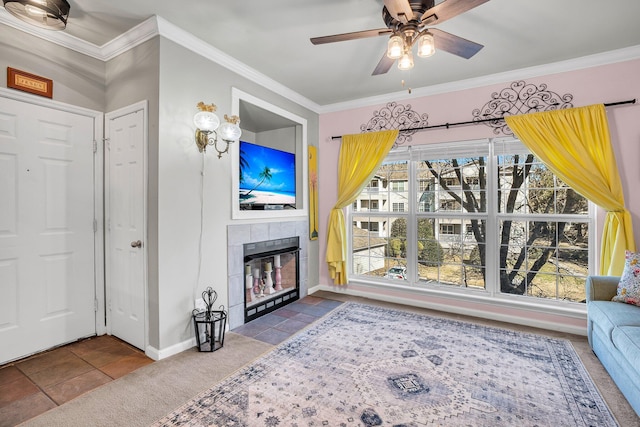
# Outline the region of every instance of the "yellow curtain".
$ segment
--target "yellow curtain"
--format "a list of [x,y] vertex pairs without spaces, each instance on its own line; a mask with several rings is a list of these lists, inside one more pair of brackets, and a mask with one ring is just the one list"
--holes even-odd
[[343,136],[340,151],[338,167],[338,199],[330,214],[328,222],[326,259],[330,275],[336,285],[346,284],[347,276],[347,252],[345,223],[343,209],[354,201],[367,183],[369,182],[392,147],[398,135],[398,130],[385,131]]
[[584,107],[506,117],[507,124],[523,143],[551,170],[562,180],[579,193],[607,211],[602,238],[600,261],[600,274],[618,276],[623,272],[625,249],[635,251],[631,214],[625,209],[623,191],[614,154],[611,146],[606,112],[604,106],[600,104]]

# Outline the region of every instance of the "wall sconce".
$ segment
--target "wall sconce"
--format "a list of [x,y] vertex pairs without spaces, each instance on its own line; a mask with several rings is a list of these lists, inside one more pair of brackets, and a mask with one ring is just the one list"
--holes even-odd
[[67,21],[70,9],[69,3],[65,0],[3,0],[5,8],[9,13],[26,22],[42,28],[56,30],[62,30],[66,28]]
[[[195,134],[196,145],[201,153],[206,151],[206,146],[213,146],[218,154],[218,158],[221,158],[222,154],[228,152],[229,144],[238,141],[241,135],[241,130],[239,126],[240,120],[238,116],[228,116],[225,114],[225,123],[221,124],[219,119],[215,112],[217,108],[214,103],[209,105],[199,102],[197,105],[199,112],[194,115],[194,123],[197,128]],[[226,144],[222,151],[218,146],[218,136]]]

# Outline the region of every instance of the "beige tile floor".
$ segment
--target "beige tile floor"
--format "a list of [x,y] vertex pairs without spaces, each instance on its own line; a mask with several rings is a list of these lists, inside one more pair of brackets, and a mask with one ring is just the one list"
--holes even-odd
[[[84,340],[5,365],[0,367],[0,427],[13,426],[36,416],[152,362],[143,352],[112,336],[105,335]],[[281,342],[326,314],[342,302],[308,296],[238,328],[234,332],[273,344]]]
[[138,368],[153,362],[141,351],[114,337],[104,335],[83,340],[17,361],[0,367],[0,427],[12,426],[36,416],[102,385],[129,373]]

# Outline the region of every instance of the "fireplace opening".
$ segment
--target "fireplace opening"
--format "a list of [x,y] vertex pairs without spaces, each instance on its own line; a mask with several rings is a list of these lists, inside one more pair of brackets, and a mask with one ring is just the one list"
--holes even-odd
[[253,243],[243,244],[245,273],[245,323],[264,315],[299,299],[299,251],[299,236]]

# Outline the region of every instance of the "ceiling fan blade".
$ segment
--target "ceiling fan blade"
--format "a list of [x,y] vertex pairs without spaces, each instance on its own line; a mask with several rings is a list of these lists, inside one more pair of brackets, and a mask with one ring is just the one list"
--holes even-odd
[[373,72],[372,75],[378,75],[387,73],[390,69],[393,64],[394,64],[395,60],[387,57],[386,52],[385,52]]
[[408,0],[384,0],[384,4],[388,11],[391,16],[400,22],[407,24],[406,23],[414,18],[414,13]]
[[446,0],[424,12],[421,18],[422,23],[426,25],[436,25],[474,8],[490,0]]
[[485,46],[471,41],[444,31],[434,28],[430,28],[428,31],[433,35],[436,49],[443,50],[458,56],[468,59],[475,55],[480,50]]
[[341,34],[326,36],[310,38],[311,43],[315,45],[351,40],[378,36],[391,34],[392,30],[385,28],[383,29],[368,30]]

